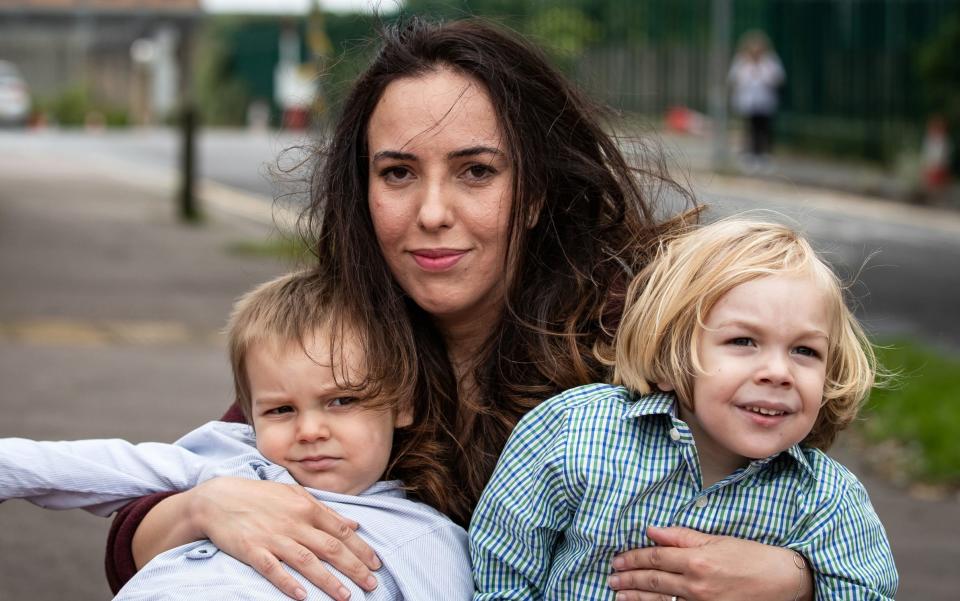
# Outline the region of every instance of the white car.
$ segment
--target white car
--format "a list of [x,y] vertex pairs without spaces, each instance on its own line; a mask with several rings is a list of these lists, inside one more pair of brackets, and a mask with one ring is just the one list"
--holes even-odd
[[27,86],[15,65],[7,61],[0,60],[0,125],[12,124],[17,125],[25,125],[30,114],[31,101]]

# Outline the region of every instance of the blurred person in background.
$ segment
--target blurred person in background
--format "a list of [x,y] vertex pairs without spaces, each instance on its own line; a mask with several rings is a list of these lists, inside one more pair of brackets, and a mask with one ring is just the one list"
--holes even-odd
[[773,123],[778,104],[778,90],[785,80],[785,72],[765,33],[753,29],[742,36],[728,76],[732,91],[733,108],[743,117],[746,132],[744,154],[745,166],[749,172],[767,166],[773,143]]

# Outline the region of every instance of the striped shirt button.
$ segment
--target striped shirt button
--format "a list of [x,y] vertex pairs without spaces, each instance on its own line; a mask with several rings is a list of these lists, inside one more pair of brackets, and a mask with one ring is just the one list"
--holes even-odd
[[670,438],[674,441],[678,441],[681,437],[681,435],[678,429],[674,427],[670,429],[669,434]]
[[697,498],[695,502],[695,506],[698,508],[703,508],[707,506],[708,502],[708,500],[706,496],[702,496],[698,498]]

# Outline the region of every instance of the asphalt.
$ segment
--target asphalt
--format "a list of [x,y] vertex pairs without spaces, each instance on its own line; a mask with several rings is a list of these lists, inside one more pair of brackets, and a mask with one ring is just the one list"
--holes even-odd
[[[274,259],[237,254],[237,243],[258,243],[281,236],[267,201],[221,185],[207,183],[202,187],[207,220],[201,225],[183,225],[175,218],[172,176],[119,173],[93,161],[37,161],[37,157],[0,153],[0,422],[0,435],[53,439],[100,437],[170,441],[202,422],[220,415],[230,402],[230,376],[221,331],[233,299],[252,286],[291,267]],[[37,600],[109,598],[102,565],[108,521],[80,512],[48,512],[19,501],[0,504],[0,600],[28,598]],[[836,454],[861,476],[888,531],[901,574],[900,599],[954,600],[960,587],[959,501],[894,487],[865,469],[862,457],[871,454],[845,439]],[[713,183],[746,193],[758,186],[755,180],[727,177]],[[820,189],[829,202],[842,206],[844,197]],[[956,215],[943,213],[943,221],[956,222]]]

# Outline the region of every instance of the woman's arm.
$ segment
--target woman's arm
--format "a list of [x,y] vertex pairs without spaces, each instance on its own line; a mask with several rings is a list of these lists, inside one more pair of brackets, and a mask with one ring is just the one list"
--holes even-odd
[[377,582],[371,571],[380,568],[380,562],[372,550],[354,531],[358,526],[355,522],[341,518],[301,488],[278,483],[231,478],[216,478],[200,484],[192,490],[161,500],[144,518],[132,539],[132,556],[138,568],[161,552],[192,541],[208,538],[223,551],[254,568],[284,593],[295,599],[303,599],[307,594],[281,564],[285,563],[295,569],[334,599],[348,599],[349,593],[322,563],[327,562],[366,590],[375,589]]
[[617,601],[641,600],[675,596],[684,601],[813,601],[813,576],[804,559],[791,550],[731,537],[710,535],[684,528],[650,528],[646,532],[658,546],[628,551],[616,557],[613,566],[615,572],[610,578],[611,588],[618,591]]
[[[302,598],[305,593],[279,562],[290,565],[335,599],[344,598],[345,590],[323,565],[321,559],[329,563],[367,591],[376,587],[376,579],[370,571],[380,568],[380,561],[366,543],[355,534],[356,523],[339,517],[301,488],[273,482],[244,480],[232,478],[215,478],[201,484],[192,490],[174,495],[160,493],[134,501],[121,510],[113,522],[107,545],[106,569],[111,588],[115,593],[136,573],[138,568],[163,551],[207,537],[225,552],[250,565],[286,594],[294,598]],[[243,421],[239,409],[235,403],[221,419],[230,422]]]

